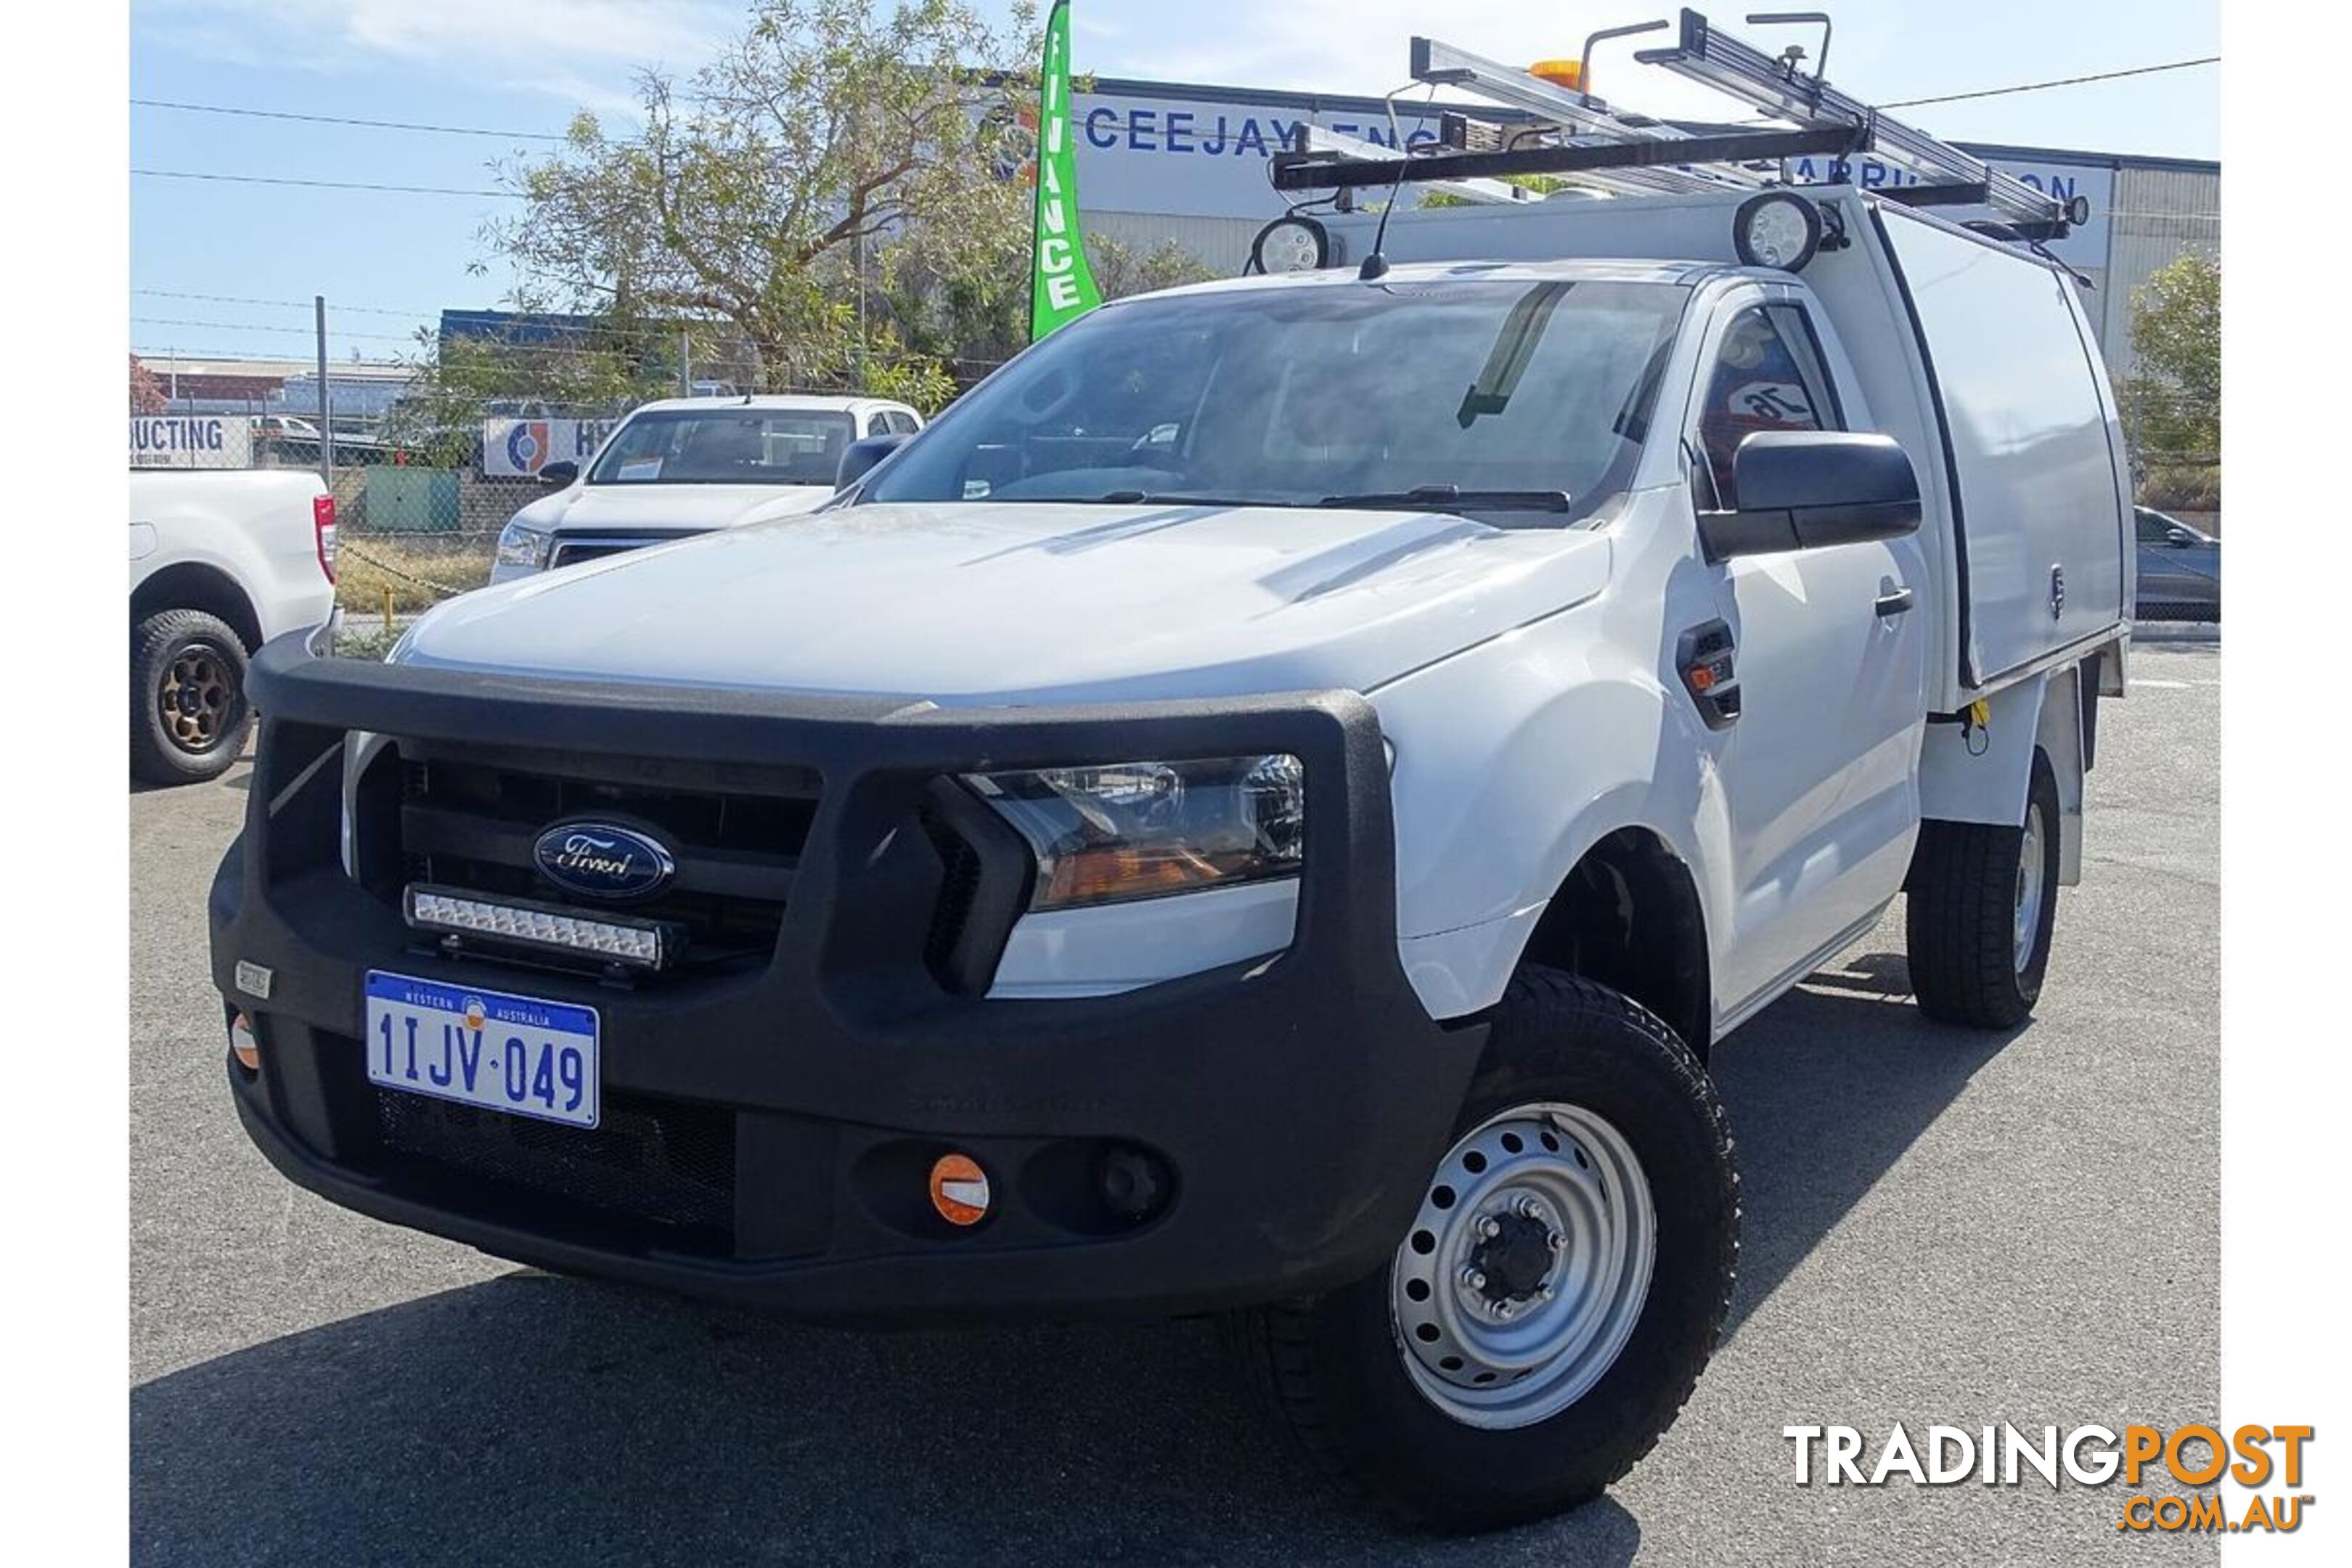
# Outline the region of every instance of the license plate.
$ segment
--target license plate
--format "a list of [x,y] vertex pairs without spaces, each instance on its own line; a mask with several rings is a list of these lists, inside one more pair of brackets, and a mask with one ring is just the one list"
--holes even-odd
[[368,1079],[381,1086],[572,1126],[594,1128],[601,1119],[597,1013],[593,1008],[371,971],[364,979]]

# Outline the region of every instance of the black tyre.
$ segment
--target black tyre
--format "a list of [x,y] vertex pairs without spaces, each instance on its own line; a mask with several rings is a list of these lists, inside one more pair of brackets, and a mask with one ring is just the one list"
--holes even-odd
[[2011,1028],[2026,1021],[2039,997],[2050,952],[2057,895],[2061,822],[2054,775],[2046,755],[2037,747],[2032,760],[2025,822],[2016,826],[1937,821],[1923,822],[1907,887],[1906,942],[1912,984],[1920,1008],[1939,1021],[1973,1027]]
[[240,755],[253,718],[245,689],[248,654],[236,632],[217,617],[192,609],[161,611],[134,625],[131,636],[130,742],[131,772],[139,778],[157,784],[201,782],[222,774]]
[[1662,1021],[1616,993],[1561,972],[1528,965],[1512,981],[1444,1161],[1425,1179],[1423,1207],[1394,1258],[1368,1279],[1318,1299],[1261,1309],[1234,1320],[1233,1333],[1253,1373],[1309,1451],[1405,1522],[1444,1530],[1483,1530],[1546,1516],[1592,1500],[1648,1452],[1681,1409],[1708,1360],[1729,1303],[1738,1251],[1739,1193],[1725,1113],[1700,1063]]

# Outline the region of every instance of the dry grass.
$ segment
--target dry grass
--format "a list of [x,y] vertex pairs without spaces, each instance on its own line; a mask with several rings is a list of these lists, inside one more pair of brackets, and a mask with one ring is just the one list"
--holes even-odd
[[337,564],[338,599],[349,618],[381,617],[384,613],[386,590],[390,589],[392,609],[395,614],[418,612],[449,595],[439,589],[466,591],[487,584],[492,563],[492,540],[481,535],[446,537],[347,533],[341,538]]

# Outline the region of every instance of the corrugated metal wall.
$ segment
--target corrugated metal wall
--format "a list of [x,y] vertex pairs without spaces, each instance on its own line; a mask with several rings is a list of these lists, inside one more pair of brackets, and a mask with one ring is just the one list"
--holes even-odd
[[1248,260],[1251,246],[1264,219],[1161,215],[1088,209],[1084,219],[1088,233],[1108,237],[1145,254],[1171,240],[1188,249],[1218,277],[1238,276]]
[[2126,162],[2117,171],[2110,222],[2107,268],[2098,280],[2100,303],[2095,310],[2111,376],[2120,379],[2132,370],[2129,317],[2131,292],[2154,271],[2191,248],[2218,257],[2220,246],[2220,177],[2217,172],[2138,166]]

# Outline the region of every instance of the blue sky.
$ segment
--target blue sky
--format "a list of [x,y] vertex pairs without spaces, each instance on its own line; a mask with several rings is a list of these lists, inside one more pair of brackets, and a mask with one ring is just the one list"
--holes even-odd
[[[741,20],[740,0],[133,0],[130,71],[132,98],[553,134],[582,107],[626,120],[635,74],[648,65],[688,75]],[[308,355],[311,296],[331,298],[334,357],[388,357],[442,307],[498,304],[511,281],[478,239],[482,222],[510,205],[489,197],[386,194],[133,176],[131,183],[131,344],[144,353]],[[1406,38],[1423,31],[1495,58],[1521,60],[1575,52],[1581,32],[1642,14],[1517,0],[1456,8],[1414,0],[1076,0],[1073,63],[1083,72],[1218,84],[1380,93],[1405,79]],[[1832,80],[1874,102],[1932,96],[2220,54],[2218,8],[2204,5],[1985,0],[1927,5],[1843,0],[1831,58]],[[492,163],[547,143],[250,119],[133,106],[128,109],[132,168],[490,190]],[[2219,156],[2219,71],[2210,68],[1906,111],[1906,117],[1948,138],[2207,158]],[[1629,45],[1601,57],[1595,87],[1659,113],[1715,113],[1721,103],[1631,62]],[[1744,6],[1715,6],[1733,25]]]

